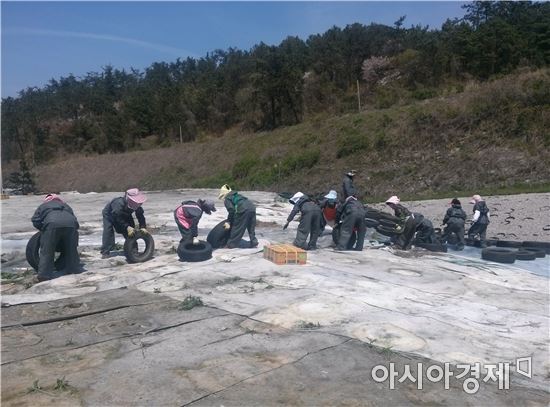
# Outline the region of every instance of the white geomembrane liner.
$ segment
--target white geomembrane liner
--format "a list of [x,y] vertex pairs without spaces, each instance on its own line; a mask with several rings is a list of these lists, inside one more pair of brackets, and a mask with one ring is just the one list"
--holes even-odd
[[[285,232],[281,230],[292,207],[272,193],[243,192],[259,206],[257,211],[259,247],[254,249],[215,250],[212,259],[198,263],[182,263],[171,249],[179,242],[179,233],[173,219],[173,211],[183,199],[216,199],[217,190],[181,190],[162,192],[147,192],[148,200],[144,205],[148,226],[154,237],[157,250],[152,260],[141,264],[127,264],[123,255],[102,260],[98,250],[101,239],[101,211],[106,202],[121,193],[76,194],[60,194],[74,210],[81,224],[80,248],[87,272],[37,284],[16,294],[2,296],[2,305],[48,301],[126,286],[149,292],[156,292],[180,300],[189,295],[200,296],[205,304],[244,315],[288,329],[299,329],[305,323],[320,324],[319,329],[345,335],[396,351],[410,352],[442,362],[465,363],[494,363],[512,361],[519,357],[532,356],[534,373],[531,383],[544,388],[550,370],[548,359],[548,280],[541,271],[548,270],[548,258],[508,265],[487,262],[479,259],[479,250],[471,248],[459,253],[434,254],[423,251],[397,252],[376,244],[367,245],[363,252],[336,252],[331,247],[330,226],[319,240],[320,250],[309,252],[307,265],[276,265],[262,258],[262,247],[269,243],[292,243],[298,222],[293,222]],[[2,255],[17,257],[34,231],[29,219],[41,201],[39,196],[16,196],[2,202]],[[201,219],[199,237],[204,240],[209,230],[228,215],[222,205],[218,211]],[[443,213],[448,199],[440,201]]]

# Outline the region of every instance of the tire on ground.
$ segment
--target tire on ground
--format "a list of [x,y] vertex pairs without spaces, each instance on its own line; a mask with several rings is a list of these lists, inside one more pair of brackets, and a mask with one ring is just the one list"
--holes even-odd
[[416,243],[415,246],[420,247],[433,252],[447,252],[447,247],[445,244],[439,243]]
[[365,221],[366,227],[373,228],[375,228],[379,226],[379,222],[378,221],[374,219],[366,218]]
[[519,260],[526,261],[531,260],[535,260],[537,257],[536,253],[529,251],[521,249],[516,252],[516,259]]
[[507,248],[518,248],[522,247],[522,242],[518,241],[498,240],[496,243],[497,248],[498,247]]
[[483,249],[481,255],[482,259],[495,262],[511,264],[515,262],[516,258],[516,251],[510,249],[502,248],[494,248],[490,247],[492,248],[487,248]]
[[392,221],[381,218],[379,220],[379,224],[382,226],[393,229],[395,229],[397,225],[397,223]]
[[200,241],[197,245],[190,242],[185,243],[182,241],[178,247],[177,252],[179,257],[181,261],[194,262],[198,262],[207,260],[212,258],[212,247],[210,243],[206,241]]
[[375,220],[379,220],[380,218],[380,212],[375,210],[366,210],[365,215],[366,218]]
[[378,232],[386,236],[391,237],[400,233],[394,228],[389,228],[382,225],[381,225],[376,228],[376,229]]
[[[137,229],[133,237],[129,237],[125,240],[124,247],[124,252],[128,263],[141,263],[149,260],[153,257],[155,246],[153,237],[149,234],[145,234],[138,230]],[[137,241],[142,239],[145,243],[145,249],[141,254],[139,251]]]
[[[41,232],[37,232],[30,238],[27,244],[26,249],[26,257],[27,261],[32,268],[38,271],[38,268],[40,256],[40,244]],[[54,266],[57,271],[61,271],[65,266],[65,257],[61,250],[56,250],[56,254],[59,253],[57,257],[54,262]]]
[[526,241],[522,242],[522,247],[527,248],[525,247],[532,248],[537,248],[545,250],[546,254],[550,254],[550,242],[530,241]]
[[395,223],[399,223],[400,221],[401,220],[397,217],[393,215],[386,212],[381,211],[380,213],[379,211],[379,218],[394,222]]
[[546,252],[544,249],[540,248],[527,247],[523,247],[519,250],[524,251],[528,251],[534,253],[537,258],[543,258],[546,256]]
[[217,249],[226,245],[230,235],[230,229],[226,230],[223,225],[228,221],[226,219],[215,226],[209,233],[207,237],[207,241],[213,249]]

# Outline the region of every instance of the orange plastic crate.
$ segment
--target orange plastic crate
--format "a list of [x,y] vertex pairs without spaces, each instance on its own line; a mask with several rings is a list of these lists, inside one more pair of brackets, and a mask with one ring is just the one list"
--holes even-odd
[[279,265],[288,264],[306,264],[307,260],[307,252],[304,250],[289,244],[277,244],[273,245],[264,246],[263,257],[268,260],[272,261],[274,263]]

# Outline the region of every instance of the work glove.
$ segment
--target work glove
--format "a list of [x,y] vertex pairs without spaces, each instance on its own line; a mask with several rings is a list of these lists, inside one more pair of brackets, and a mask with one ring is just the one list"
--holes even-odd
[[199,244],[200,241],[199,241],[198,237],[194,237],[193,240],[193,245],[195,245]]
[[229,230],[231,226],[230,225],[228,222],[225,222],[224,225],[223,224],[225,230]]
[[127,228],[127,233],[129,237],[133,237],[135,234],[135,229],[133,227],[129,226]]
[[283,226],[283,230],[286,230],[288,228],[289,224],[289,222],[288,222]]
[[143,228],[140,229],[140,230],[143,234],[148,235],[149,233],[147,229]]

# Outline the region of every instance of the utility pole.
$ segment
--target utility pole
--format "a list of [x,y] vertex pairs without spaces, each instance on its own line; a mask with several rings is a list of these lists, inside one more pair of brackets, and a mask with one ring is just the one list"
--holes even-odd
[[179,128],[180,144],[184,143],[183,142],[182,137],[182,130],[181,125],[180,123]]
[[357,92],[358,106],[358,110],[360,113],[361,109],[360,92],[359,84],[359,80],[356,81],[357,87]]

